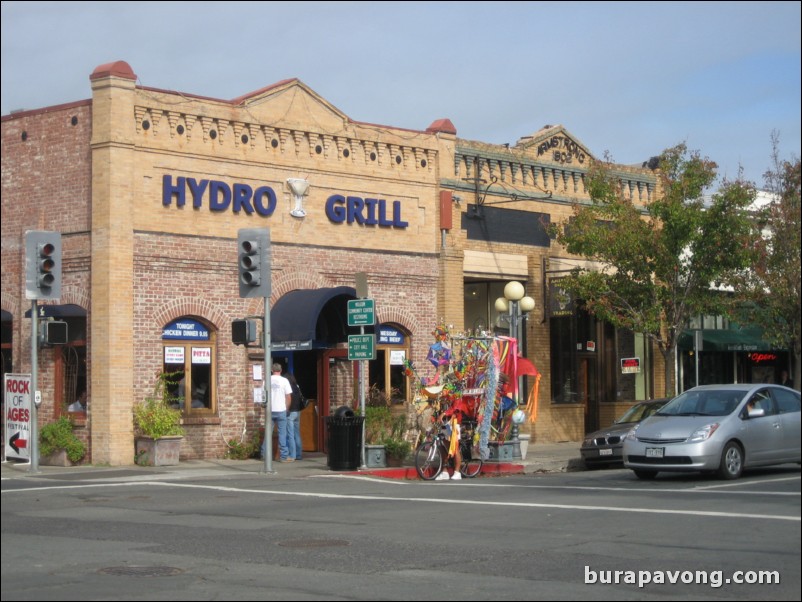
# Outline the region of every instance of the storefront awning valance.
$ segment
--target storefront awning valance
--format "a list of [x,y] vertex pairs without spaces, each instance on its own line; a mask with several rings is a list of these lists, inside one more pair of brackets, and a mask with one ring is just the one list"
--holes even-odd
[[315,289],[302,289],[289,292],[280,298],[270,310],[271,333],[271,349],[276,350],[308,349],[332,346],[337,343],[347,340],[347,301],[356,298],[356,290],[351,287],[342,286],[333,288]]
[[[83,308],[74,304],[66,304],[62,305],[37,305],[38,317],[61,318],[66,318],[87,317],[87,311]],[[31,318],[31,309],[28,309],[23,316],[26,318]]]
[[[770,351],[774,349],[771,345],[762,339],[763,329],[755,328],[744,328],[737,330],[726,330],[706,329],[702,330],[702,351]],[[686,330],[679,336],[678,347],[682,350],[694,350],[694,330]]]

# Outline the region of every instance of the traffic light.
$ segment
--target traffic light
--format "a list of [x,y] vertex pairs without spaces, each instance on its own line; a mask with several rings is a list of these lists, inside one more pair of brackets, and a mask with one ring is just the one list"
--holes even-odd
[[60,299],[62,270],[61,261],[62,252],[61,237],[60,232],[34,231],[27,231],[25,235],[26,267],[26,299]]
[[52,320],[47,320],[41,323],[41,342],[48,345],[60,345],[68,343],[68,325],[66,321]]
[[247,346],[251,343],[255,342],[257,338],[257,327],[256,320],[250,319],[238,319],[231,322],[232,330],[232,342],[236,345],[243,345]]
[[239,294],[241,298],[262,297],[269,297],[271,293],[271,287],[270,266],[271,262],[270,251],[270,234],[268,228],[258,229],[240,229],[238,233],[238,261],[239,283]]

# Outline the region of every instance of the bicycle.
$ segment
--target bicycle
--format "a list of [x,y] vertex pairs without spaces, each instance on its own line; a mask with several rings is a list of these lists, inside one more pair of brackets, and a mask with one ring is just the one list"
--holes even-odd
[[[449,467],[453,469],[454,459],[447,456],[449,443],[445,433],[445,429],[441,428],[436,432],[434,428],[426,432],[426,437],[417,447],[414,453],[415,467],[420,478],[424,480],[435,480],[445,468]],[[473,478],[480,474],[483,464],[483,460],[472,456],[472,443],[473,431],[471,427],[463,428],[460,438],[460,450],[462,457],[460,472],[465,478]]]

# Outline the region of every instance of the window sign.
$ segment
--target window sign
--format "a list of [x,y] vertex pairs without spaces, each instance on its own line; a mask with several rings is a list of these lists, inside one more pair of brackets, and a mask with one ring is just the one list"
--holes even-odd
[[205,341],[210,339],[208,328],[196,320],[183,318],[175,320],[167,325],[163,330],[162,339],[177,340],[184,340]]
[[405,350],[390,350],[390,365],[403,365],[405,360],[406,354]]
[[164,350],[165,364],[178,364],[183,365],[184,363],[185,354],[184,347],[165,347]]
[[637,374],[641,372],[640,365],[640,357],[633,357],[629,358],[620,358],[621,370],[622,374]]
[[191,362],[192,360],[192,364],[211,364],[211,348],[207,347],[200,348],[198,347],[193,347],[191,351],[192,355]]
[[404,345],[404,334],[399,330],[393,327],[383,325],[378,328],[378,344],[383,345],[391,344],[396,345]]

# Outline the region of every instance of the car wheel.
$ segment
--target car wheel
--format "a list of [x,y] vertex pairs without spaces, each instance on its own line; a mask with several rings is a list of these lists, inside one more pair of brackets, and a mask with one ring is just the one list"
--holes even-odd
[[726,444],[722,453],[721,462],[717,473],[720,478],[728,480],[736,479],[741,476],[743,469],[743,452],[740,446],[734,442],[730,442]]
[[646,470],[632,469],[637,477],[642,480],[651,480],[656,479],[657,471],[650,470]]

